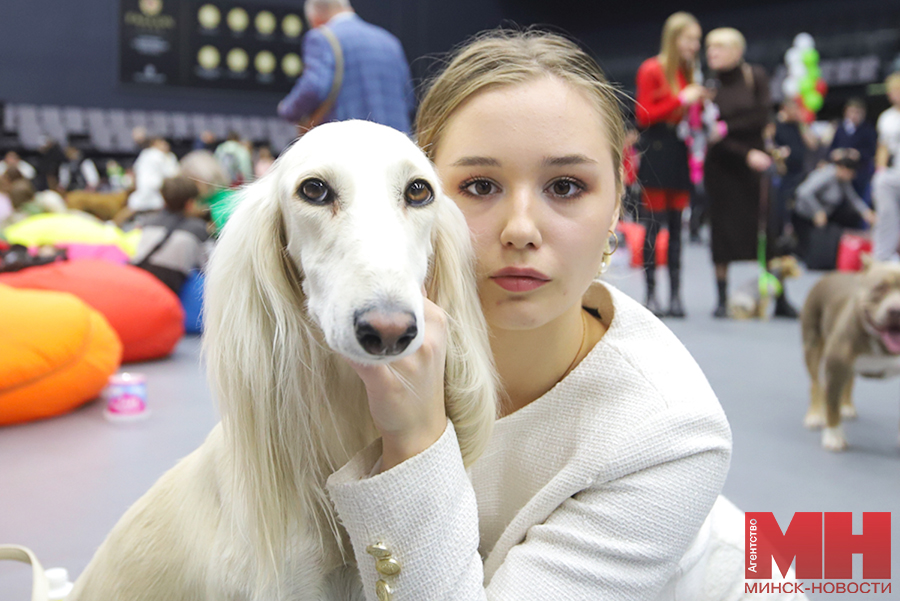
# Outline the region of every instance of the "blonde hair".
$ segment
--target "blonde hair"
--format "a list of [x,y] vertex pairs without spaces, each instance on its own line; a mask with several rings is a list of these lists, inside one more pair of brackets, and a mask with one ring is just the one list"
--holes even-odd
[[891,88],[900,87],[900,70],[889,75],[885,80],[885,86],[886,90],[890,90]]
[[619,201],[624,191],[621,169],[625,134],[624,121],[616,88],[608,82],[601,69],[593,59],[573,42],[559,35],[540,31],[493,30],[477,36],[454,53],[445,68],[432,82],[420,106],[415,125],[417,140],[420,146],[432,160],[450,117],[465,101],[483,91],[501,86],[518,84],[548,75],[556,77],[584,92],[594,103],[604,125],[610,144]]
[[726,28],[718,28],[713,30],[708,33],[705,39],[706,45],[715,44],[727,45],[737,47],[743,52],[746,50],[746,41],[742,33],[736,29],[724,27]]
[[691,13],[680,11],[669,16],[664,23],[661,40],[659,59],[670,87],[675,91],[676,85],[676,75],[679,69],[683,69],[686,79],[690,81],[695,64],[683,64],[678,48],[678,39],[687,28],[694,25],[700,26],[698,21]]

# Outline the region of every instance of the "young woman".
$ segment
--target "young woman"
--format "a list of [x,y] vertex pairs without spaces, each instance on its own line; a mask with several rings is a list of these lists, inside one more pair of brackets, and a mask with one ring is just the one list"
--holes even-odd
[[[701,101],[706,97],[705,87],[693,82],[701,44],[701,28],[695,17],[685,11],[671,14],[664,24],[660,53],[644,61],[637,73],[635,114],[638,125],[644,129],[642,136],[642,156],[638,177],[644,188],[643,206],[646,228],[643,256],[647,290],[645,306],[657,315],[685,316],[680,294],[681,233],[682,212],[688,205],[693,186],[689,170],[688,152],[684,139],[688,132],[678,130],[686,115],[686,107]],[[668,265],[670,282],[670,302],[668,312],[662,310],[655,296],[655,245],[661,222],[666,219],[669,231]]]
[[[623,124],[615,93],[594,61],[572,43],[552,34],[493,32],[462,48],[432,85],[421,106],[417,124],[418,141],[436,163],[445,190],[464,212],[476,246],[478,286],[504,391],[500,415],[487,450],[466,474],[452,423],[446,419],[442,394],[444,343],[443,313],[426,300],[426,339],[420,351],[389,366],[354,366],[366,384],[371,412],[382,438],[329,478],[328,490],[351,540],[368,600],[605,599],[707,599],[705,585],[743,587],[742,518],[726,501],[716,502],[730,462],[731,434],[721,407],[696,363],[668,329],[637,302],[595,279],[611,253],[608,244],[620,209]],[[714,505],[732,518],[737,533],[718,547],[729,569],[707,565],[718,527],[707,516]]]

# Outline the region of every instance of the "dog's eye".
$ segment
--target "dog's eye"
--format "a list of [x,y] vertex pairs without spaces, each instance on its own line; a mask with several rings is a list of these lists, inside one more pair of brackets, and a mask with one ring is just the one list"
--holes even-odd
[[405,192],[405,197],[408,204],[414,207],[420,207],[428,204],[433,201],[434,197],[433,191],[430,185],[425,181],[420,179],[410,183]]
[[302,182],[298,188],[298,195],[304,200],[313,204],[320,205],[328,204],[332,202],[334,198],[334,194],[325,182],[319,179],[313,178]]

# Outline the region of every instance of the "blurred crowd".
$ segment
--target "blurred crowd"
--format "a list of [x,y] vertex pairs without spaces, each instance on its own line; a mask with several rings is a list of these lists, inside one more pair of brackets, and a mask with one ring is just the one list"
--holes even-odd
[[[790,75],[783,85],[784,99],[773,111],[769,75],[763,67],[745,62],[746,39],[736,28],[718,28],[703,35],[698,19],[686,12],[672,14],[664,25],[660,53],[643,62],[636,77],[635,129],[630,133],[625,172],[627,188],[626,214],[643,226],[643,264],[646,282],[646,306],[658,316],[686,317],[681,296],[681,224],[688,223],[690,241],[703,244],[702,230],[707,223],[717,286],[714,317],[729,318],[728,265],[736,261],[759,261],[761,272],[771,272],[778,280],[774,287],[775,316],[797,318],[797,310],[787,299],[783,280],[772,264],[794,256],[813,269],[834,269],[839,247],[848,231],[870,240],[876,260],[896,260],[900,236],[900,169],[894,159],[900,152],[900,72],[889,76],[884,84],[891,107],[878,116],[877,127],[867,120],[867,104],[864,98],[851,98],[845,103],[842,118],[833,122],[814,120],[826,85],[812,76],[803,81],[804,92],[793,91],[798,79]],[[656,289],[656,244],[662,227],[669,230],[667,256],[670,296],[667,308],[658,300]],[[797,35],[789,72],[812,70],[818,57],[809,34]],[[699,58],[705,46],[705,74]]]
[[239,187],[265,174],[274,162],[272,150],[266,145],[256,146],[232,132],[222,141],[206,130],[196,140],[191,149],[178,158],[166,139],[149,137],[142,128],[134,128],[133,136],[140,150],[134,157],[98,160],[87,157],[77,147],[46,139],[35,156],[25,160],[15,151],[8,151],[0,162],[0,240],[5,229],[38,215],[72,213],[95,220],[111,222],[125,231],[141,229],[140,241],[131,263],[151,272],[177,293],[191,271],[203,268],[212,243],[231,213],[230,201]]

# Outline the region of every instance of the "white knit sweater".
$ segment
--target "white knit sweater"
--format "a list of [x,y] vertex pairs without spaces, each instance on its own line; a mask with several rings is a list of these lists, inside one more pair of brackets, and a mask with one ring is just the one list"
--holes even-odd
[[[329,478],[328,489],[352,542],[367,600],[376,601],[376,581],[387,583],[394,601],[546,600],[651,599],[703,599],[710,573],[701,564],[709,559],[710,523],[704,523],[724,482],[730,459],[731,435],[724,413],[700,368],[670,330],[632,299],[605,284],[594,284],[585,297],[583,305],[596,309],[609,330],[578,366],[544,396],[498,422],[486,452],[466,474],[452,424],[431,448],[386,472],[368,478],[381,453],[379,440]],[[382,576],[365,547],[381,542],[402,567],[398,575]],[[740,561],[715,579],[739,580]]]

